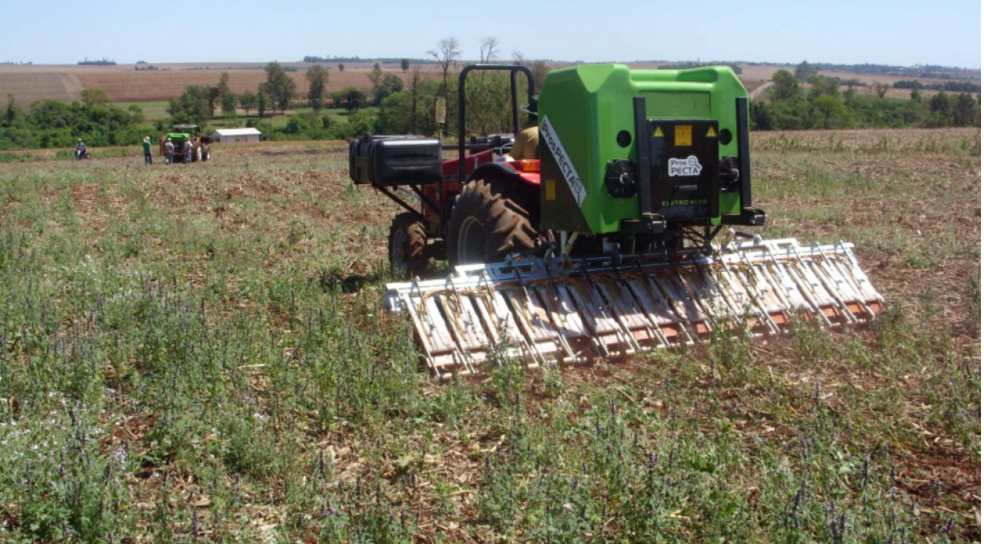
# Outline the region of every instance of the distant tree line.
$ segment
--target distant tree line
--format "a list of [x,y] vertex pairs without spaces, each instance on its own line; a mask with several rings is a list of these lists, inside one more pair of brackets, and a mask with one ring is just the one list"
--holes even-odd
[[753,129],[764,130],[836,129],[845,128],[914,127],[980,126],[980,95],[976,99],[968,92],[954,97],[942,91],[926,100],[916,89],[908,100],[884,98],[888,85],[883,83],[876,87],[877,96],[857,94],[853,86],[842,92],[834,81],[814,74],[809,91],[803,90],[794,74],[783,69],[774,74],[767,101],[752,102],[750,113]]
[[916,89],[941,90],[955,92],[960,92],[981,93],[981,84],[968,81],[949,81],[941,83],[925,83],[914,80],[900,80],[893,83],[893,88],[908,89]]
[[[400,58],[370,58],[364,59],[357,56],[353,57],[319,56],[304,56],[302,62],[310,63],[335,63],[339,62],[358,63],[366,63],[370,62],[386,64],[396,64],[406,59]],[[423,64],[432,64],[436,61],[425,59],[407,59],[414,63]]]
[[74,146],[77,139],[82,138],[88,146],[130,145],[138,143],[144,135],[139,125],[143,120],[143,114],[139,107],[133,106],[125,110],[116,107],[109,103],[106,93],[100,90],[87,90],[82,92],[82,102],[74,102],[70,105],[50,100],[31,103],[30,114],[18,106],[12,96],[8,96],[7,104],[0,115],[0,149],[17,148],[69,148]]
[[689,61],[685,62],[680,62],[661,65],[656,68],[659,69],[686,69],[711,66],[728,66],[733,70],[735,74],[742,74],[742,69],[740,65],[736,63],[721,62],[717,61],[707,62],[696,62]]
[[108,66],[118,64],[113,60],[104,58],[99,60],[90,60],[86,58],[85,60],[77,62],[77,65],[84,66],[92,65],[93,66]]
[[979,80],[981,75],[980,70],[934,65],[926,65],[905,67],[901,66],[873,64],[845,64],[823,63],[812,63],[817,70],[869,74],[944,79],[956,79]]

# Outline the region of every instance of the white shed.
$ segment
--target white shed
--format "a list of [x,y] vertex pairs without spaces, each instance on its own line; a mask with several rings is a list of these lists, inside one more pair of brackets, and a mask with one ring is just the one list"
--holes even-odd
[[230,142],[258,142],[261,132],[255,128],[229,128],[227,129],[215,129],[210,135],[213,141],[225,143]]

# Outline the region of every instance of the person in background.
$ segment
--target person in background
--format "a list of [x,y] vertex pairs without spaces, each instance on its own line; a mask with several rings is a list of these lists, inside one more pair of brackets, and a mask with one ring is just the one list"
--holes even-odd
[[184,161],[186,165],[192,163],[192,152],[193,146],[191,137],[185,141],[184,146]]
[[88,153],[87,148],[82,139],[80,137],[77,142],[76,149],[76,158],[80,160],[87,157]]
[[145,164],[149,165],[152,164],[152,158],[150,138],[148,135],[143,140],[142,144],[144,155]]
[[[534,123],[516,135],[512,148],[509,154],[509,160],[515,160],[534,159],[538,158],[538,153],[539,133],[538,126]],[[522,110],[534,116],[537,116],[537,98],[535,95],[531,102]]]
[[167,138],[164,144],[164,152],[165,164],[169,165],[173,163],[174,145],[170,138]]

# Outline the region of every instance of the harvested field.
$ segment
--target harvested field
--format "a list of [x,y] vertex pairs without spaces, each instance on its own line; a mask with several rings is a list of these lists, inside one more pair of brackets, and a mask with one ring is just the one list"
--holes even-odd
[[341,141],[215,145],[212,163],[143,167],[139,149],[93,149],[94,159],[80,163],[47,154],[0,170],[0,295],[0,540],[378,542],[626,541],[631,542],[980,542],[980,253],[980,129],[756,133],[752,135],[754,199],[770,215],[764,236],[856,242],[859,261],[887,299],[890,311],[868,329],[827,331],[803,322],[790,336],[765,342],[722,337],[704,345],[618,362],[530,373],[505,360],[483,380],[434,384],[423,369],[404,316],[381,311],[388,225],[397,207],[381,195],[353,187],[347,178],[345,146]]
[[[264,63],[217,63],[154,64],[168,71],[135,71],[133,65],[99,66],[53,65],[0,65],[0,96],[13,95],[18,102],[26,105],[35,100],[49,99],[67,102],[77,100],[82,89],[103,89],[113,102],[148,102],[165,101],[182,93],[187,85],[216,85],[223,72],[230,73],[230,85],[234,92],[256,89],[258,84],[265,80]],[[330,70],[329,91],[333,92],[351,86],[367,88],[371,85],[366,77],[372,68],[372,63],[345,63],[346,71],[339,73],[336,63],[321,63]],[[771,79],[773,74],[780,69],[795,71],[795,66],[771,65],[742,65],[743,72],[739,77],[750,91]],[[916,79],[928,84],[939,83],[943,80],[834,72],[822,72],[822,74],[847,79],[857,78],[869,85],[875,82],[893,83],[902,79]],[[308,63],[281,63],[285,67],[299,69],[289,73],[301,90],[306,89],[305,70],[313,65]],[[408,74],[403,74],[398,64],[382,64],[383,71],[395,73],[406,81]],[[893,88],[888,91],[888,97],[908,99],[910,90]],[[439,68],[435,65],[424,65],[422,70],[426,77],[439,77]],[[656,68],[670,63],[629,63],[633,68]],[[861,88],[858,92],[874,94],[874,88]],[[556,63],[555,67],[569,66],[569,63]]]
[[76,75],[65,72],[45,72],[5,73],[0,70],[0,97],[13,96],[16,102],[24,107],[37,100],[55,100],[63,102],[71,102],[80,99],[80,93],[85,88]]
[[[198,71],[142,72],[98,72],[77,75],[84,88],[105,89],[111,100],[124,102],[163,101],[181,94],[188,85],[213,86],[218,84],[222,71]],[[367,71],[346,70],[340,74],[337,69],[331,71],[327,88],[330,93],[351,86],[362,88],[371,88]],[[230,87],[236,94],[247,90],[256,91],[258,85],[266,80],[265,72],[261,70],[239,70],[226,72],[230,75]],[[289,72],[288,74],[295,82],[299,91],[306,89],[308,84],[305,78],[305,72]],[[410,75],[397,71],[397,75],[406,80]]]
[[[26,105],[36,100],[47,99],[69,102],[78,99],[82,89],[100,89],[106,91],[113,102],[149,102],[166,101],[183,93],[188,85],[216,85],[224,71],[230,74],[230,86],[236,94],[248,90],[255,91],[258,85],[265,80],[264,63],[215,63],[211,64],[163,64],[155,66],[169,70],[155,71],[135,71],[133,64],[101,67],[64,65],[52,66],[0,65],[0,96],[13,95],[18,103]],[[332,92],[351,86],[368,89],[371,85],[367,77],[373,67],[371,63],[346,64],[345,72],[338,72],[337,64],[322,64],[330,70],[328,90]],[[313,65],[304,63],[282,63],[283,67],[298,67],[298,71],[287,73],[297,84],[299,92],[307,89],[305,69]],[[401,71],[399,65],[386,64],[382,66],[385,72],[395,73],[406,81],[409,76]],[[438,77],[437,66],[426,65],[421,69],[425,77]]]

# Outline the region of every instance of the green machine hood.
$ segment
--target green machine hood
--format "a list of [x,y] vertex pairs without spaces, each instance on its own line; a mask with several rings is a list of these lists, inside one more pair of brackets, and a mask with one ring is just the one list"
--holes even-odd
[[[621,64],[581,65],[553,71],[547,77],[538,99],[540,134],[541,184],[541,226],[553,229],[598,234],[623,232],[626,222],[640,222],[646,212],[660,212],[671,221],[720,224],[722,215],[741,215],[743,185],[718,184],[720,161],[739,156],[739,139],[747,137],[747,91],[729,67],[711,67],[683,70],[632,70]],[[701,198],[689,198],[684,191],[700,185]],[[738,112],[746,112],[740,124]],[[741,98],[744,108],[735,107]]]

